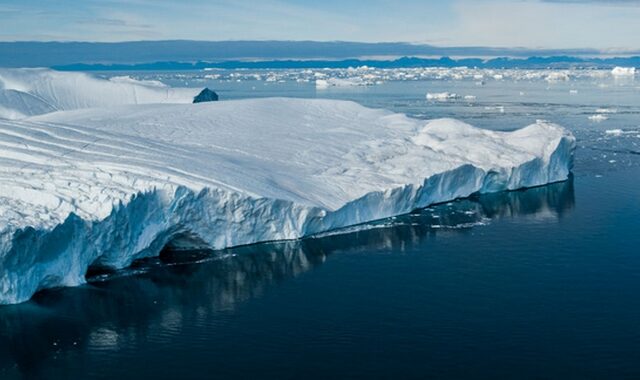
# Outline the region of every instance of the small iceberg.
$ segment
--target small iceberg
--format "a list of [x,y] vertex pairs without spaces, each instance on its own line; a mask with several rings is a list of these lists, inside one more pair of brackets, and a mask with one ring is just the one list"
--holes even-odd
[[440,93],[427,93],[426,95],[426,99],[428,100],[441,101],[446,101],[451,100],[458,99],[461,97],[460,96],[454,93],[444,92]]
[[615,77],[633,77],[635,74],[636,68],[634,67],[614,67],[616,68],[612,69],[611,74]]
[[368,86],[373,84],[359,77],[351,77],[349,78],[339,78],[317,79],[315,81],[315,85],[317,89],[325,89],[331,87],[351,87]]
[[597,114],[588,116],[589,121],[597,122],[600,122],[608,120],[608,116],[607,116],[603,114]]

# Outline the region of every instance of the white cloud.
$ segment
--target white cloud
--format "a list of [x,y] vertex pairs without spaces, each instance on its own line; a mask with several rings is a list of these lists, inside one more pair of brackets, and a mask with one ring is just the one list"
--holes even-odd
[[271,40],[343,40],[372,42],[397,41],[432,43],[461,46],[477,46],[567,48],[640,48],[640,0],[455,0],[451,2],[431,0],[408,0],[402,3],[389,0],[372,0],[365,3],[354,0],[264,0],[260,1],[192,0],[187,3],[164,0],[60,0],[55,3],[37,0],[22,3],[11,1],[6,5],[0,0],[0,40],[29,39],[35,36],[54,36],[60,40],[111,41],[151,39],[239,40],[244,39]]
[[640,42],[637,37],[640,33],[640,7],[612,7],[601,4],[582,4],[562,2],[512,1],[497,0],[481,1],[466,1],[455,2],[455,9],[457,16],[456,24],[446,32],[454,43],[474,45],[516,47],[569,48],[640,48]]

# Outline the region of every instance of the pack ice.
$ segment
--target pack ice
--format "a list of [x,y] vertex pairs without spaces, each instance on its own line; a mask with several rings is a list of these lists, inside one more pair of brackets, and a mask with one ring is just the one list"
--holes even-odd
[[[309,99],[268,98],[193,104],[148,104],[112,105],[112,98],[93,108],[54,112],[18,120],[0,119],[0,303],[15,303],[27,300],[39,289],[82,284],[89,265],[123,269],[135,260],[158,255],[164,246],[221,248],[272,240],[292,239],[401,214],[435,203],[484,192],[493,192],[540,185],[567,179],[571,168],[575,138],[560,126],[541,121],[513,132],[497,132],[480,129],[452,119],[425,121],[344,101]],[[58,103],[70,104],[76,92],[53,88]],[[102,80],[104,86],[113,86],[112,81]],[[125,89],[126,80],[117,83]]]

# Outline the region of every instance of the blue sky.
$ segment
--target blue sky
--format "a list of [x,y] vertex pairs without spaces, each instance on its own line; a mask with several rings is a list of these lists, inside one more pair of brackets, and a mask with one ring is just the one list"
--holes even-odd
[[640,0],[455,0],[451,1],[411,0],[402,1],[382,0],[357,1],[353,0],[265,0],[259,1],[203,0],[181,1],[153,0],[0,0],[0,40],[75,41],[111,41],[179,39],[212,40],[337,40],[370,42],[399,41],[451,46],[481,46],[547,48],[592,48],[622,50],[640,48]]

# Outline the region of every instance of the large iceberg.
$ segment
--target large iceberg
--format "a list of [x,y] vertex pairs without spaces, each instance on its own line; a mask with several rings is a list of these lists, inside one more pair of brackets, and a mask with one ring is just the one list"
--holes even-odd
[[192,104],[137,104],[55,112],[17,120],[0,119],[0,303],[14,303],[27,300],[42,288],[83,284],[89,266],[124,268],[137,259],[158,255],[164,247],[215,249],[267,241],[298,238],[405,213],[425,206],[475,194],[531,187],[568,179],[576,139],[562,127],[542,121],[512,132],[497,132],[475,128],[458,120],[447,119],[424,121],[383,110],[372,109],[347,101],[276,98]]

